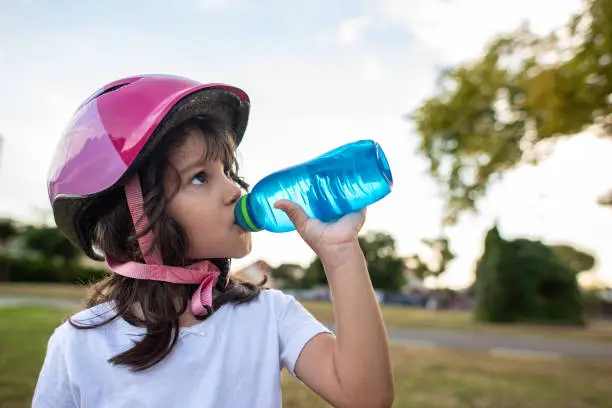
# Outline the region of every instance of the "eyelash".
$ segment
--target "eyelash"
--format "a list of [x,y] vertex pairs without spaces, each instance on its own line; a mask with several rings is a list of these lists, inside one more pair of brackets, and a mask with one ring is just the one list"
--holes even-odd
[[[198,179],[201,175],[203,180],[202,182],[201,180],[199,185],[206,184],[208,180],[208,176],[207,175],[204,171],[200,171],[193,176],[191,180],[191,181],[193,185],[193,181],[197,179]],[[226,169],[225,168],[224,173],[228,178],[234,178],[233,175],[234,175],[232,170],[230,169]]]
[[205,172],[200,171],[193,176],[191,180],[192,184],[196,184],[192,182],[202,176],[203,181],[198,180],[200,185],[203,184],[204,184],[208,181],[208,177]]

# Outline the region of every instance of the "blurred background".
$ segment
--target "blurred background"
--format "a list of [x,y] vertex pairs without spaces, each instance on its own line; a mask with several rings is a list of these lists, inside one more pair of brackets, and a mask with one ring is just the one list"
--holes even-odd
[[[552,0],[503,2],[495,0],[318,0],[285,2],[278,0],[75,1],[0,0],[0,407],[28,407],[49,335],[64,317],[80,307],[88,283],[104,277],[103,265],[85,260],[55,229],[44,183],[52,154],[72,113],[84,99],[107,82],[134,74],[163,73],[185,76],[203,82],[224,82],[243,88],[252,99],[250,123],[239,153],[242,174],[251,185],[273,171],[307,160],[347,142],[365,138],[379,141],[389,160],[395,181],[392,194],[369,208],[361,242],[389,331],[397,385],[396,407],[612,407],[612,189],[612,0]],[[250,280],[270,276],[269,286],[294,294],[321,320],[333,326],[333,313],[321,264],[295,232],[280,234],[258,232],[251,255],[233,262],[233,272]],[[284,374],[284,404],[289,407],[326,406],[307,389]]]

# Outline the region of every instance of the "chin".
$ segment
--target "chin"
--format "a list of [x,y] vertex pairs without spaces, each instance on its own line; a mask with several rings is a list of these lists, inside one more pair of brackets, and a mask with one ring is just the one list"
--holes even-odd
[[235,251],[235,253],[231,258],[235,259],[239,259],[244,257],[248,255],[251,252],[252,248],[251,242],[249,241],[247,245],[239,250]]
[[198,247],[194,247],[190,248],[189,255],[189,259],[213,259],[224,258],[239,259],[248,255],[252,249],[251,233],[242,233],[239,238],[233,237],[231,239],[218,242],[212,247],[203,245]]
[[201,257],[204,258],[223,258],[238,259],[242,258],[246,256],[250,253],[252,249],[252,245],[250,239],[248,241],[242,242],[238,245],[229,248],[221,253],[217,253],[218,256],[214,256]]

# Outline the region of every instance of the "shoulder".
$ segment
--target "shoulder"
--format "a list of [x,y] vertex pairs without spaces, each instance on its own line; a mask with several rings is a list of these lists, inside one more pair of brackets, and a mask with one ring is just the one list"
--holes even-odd
[[278,289],[267,288],[262,290],[259,296],[261,302],[265,303],[273,307],[281,307],[288,302],[295,299],[293,296],[286,293]]
[[288,307],[295,303],[298,303],[294,296],[286,293],[278,289],[267,288],[262,290],[256,298],[252,302],[252,307],[259,309],[264,309],[275,314],[278,319],[284,314]]
[[235,304],[227,304],[223,306],[222,315],[228,317],[227,321],[235,322],[239,320],[243,326],[265,325],[278,326],[280,322],[288,318],[297,312],[308,313],[296,299],[294,296],[277,289],[266,288],[261,290],[257,296],[248,302]]
[[79,312],[71,316],[70,318],[75,324],[85,326],[100,324],[116,316],[117,312],[113,302],[105,302]]
[[266,304],[269,309],[274,312],[274,322],[276,333],[278,337],[279,356],[283,364],[294,378],[297,378],[294,370],[298,359],[305,345],[314,337],[320,334],[325,333],[333,335],[332,330],[325,324],[329,322],[321,322],[300,302],[294,296],[275,289],[269,289],[262,292],[261,300],[262,304]]
[[[106,329],[106,325],[90,329],[79,329],[75,326],[85,327],[102,323],[115,316],[114,307],[109,303],[105,303],[84,310],[72,315],[64,322],[54,329],[48,340],[44,361],[38,379],[33,398],[33,407],[49,406],[60,407],[76,406],[74,398],[83,384],[81,380],[94,378],[114,351],[106,341],[110,331]],[[117,324],[114,319],[112,324]]]
[[86,328],[102,324],[116,316],[116,310],[114,306],[111,302],[107,302],[85,309],[70,316],[59,326],[55,329],[51,336],[50,341],[62,344],[63,348],[68,348],[78,343],[82,337],[86,336],[94,328],[87,330],[81,330],[74,326]]
[[277,289],[266,289],[261,292],[256,302],[260,304],[260,307],[265,308],[269,315],[274,319],[282,332],[284,328],[288,332],[304,327],[316,327],[316,329],[324,329],[324,325],[318,321],[316,317],[299,301],[292,295]]

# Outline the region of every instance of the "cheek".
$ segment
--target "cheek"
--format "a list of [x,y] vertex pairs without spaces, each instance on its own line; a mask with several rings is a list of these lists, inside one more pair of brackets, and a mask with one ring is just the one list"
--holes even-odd
[[243,251],[247,253],[251,250],[250,234],[238,235],[229,225],[228,217],[225,217],[224,208],[216,206],[217,201],[210,197],[202,197],[197,194],[190,194],[186,191],[182,191],[168,204],[168,213],[182,228],[186,234],[189,242],[188,257],[193,259],[244,256]]
[[168,203],[167,210],[168,216],[174,220],[185,230],[187,230],[188,224],[186,218],[186,210],[189,208],[183,208],[185,207],[179,197],[176,197]]
[[183,206],[177,214],[177,220],[186,233],[189,241],[189,256],[193,258],[213,257],[217,257],[217,252],[225,246],[225,238],[226,230],[218,213],[205,204],[201,202]]
[[189,204],[189,200],[184,200],[181,196],[177,196],[168,204],[168,215],[178,223],[187,236],[189,242],[193,242],[197,238],[194,234],[198,229],[196,225],[194,225],[198,219],[197,214],[194,214],[194,206]]

